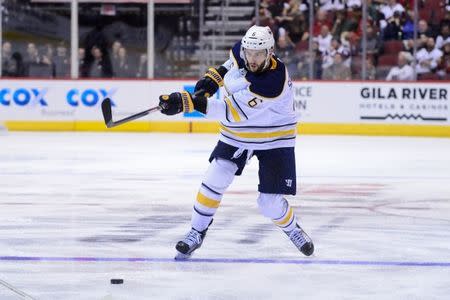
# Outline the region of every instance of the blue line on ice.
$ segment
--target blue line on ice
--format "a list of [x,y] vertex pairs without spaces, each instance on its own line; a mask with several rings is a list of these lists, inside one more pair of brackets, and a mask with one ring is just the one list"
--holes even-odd
[[423,267],[450,267],[450,262],[414,261],[387,261],[343,260],[324,260],[312,258],[306,259],[274,259],[252,258],[237,259],[233,258],[194,258],[184,261],[176,261],[172,258],[151,258],[115,257],[45,257],[23,256],[0,256],[0,261],[29,261],[52,262],[154,262],[159,263],[163,262],[172,263],[174,262],[179,263],[217,263],[240,264],[282,264],[305,265],[323,265],[380,266],[390,266]]

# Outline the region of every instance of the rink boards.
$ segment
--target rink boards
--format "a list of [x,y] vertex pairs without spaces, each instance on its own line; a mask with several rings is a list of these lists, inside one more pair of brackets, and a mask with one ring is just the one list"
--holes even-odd
[[[113,118],[117,120],[147,109],[158,104],[158,98],[160,94],[184,90],[192,91],[196,81],[184,80],[1,80],[0,85],[0,122],[10,130],[45,131],[96,131],[187,132],[217,132],[219,127],[217,123],[206,119],[199,113],[185,114],[169,117],[156,112],[142,119],[111,129],[105,128],[100,107],[101,101],[106,97],[111,98],[113,103]],[[299,118],[298,130],[300,134],[350,134],[373,135],[450,136],[449,82],[422,82],[416,83],[394,82],[350,82],[298,81],[291,83],[295,98],[294,106]],[[219,99],[223,98],[224,93],[222,89],[215,97]]]

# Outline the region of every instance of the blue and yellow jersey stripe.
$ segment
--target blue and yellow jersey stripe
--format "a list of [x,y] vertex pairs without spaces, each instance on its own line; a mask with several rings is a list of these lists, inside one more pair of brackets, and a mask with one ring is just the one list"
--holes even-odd
[[285,125],[273,126],[234,126],[228,126],[223,123],[220,124],[220,129],[222,136],[238,142],[245,143],[249,143],[253,144],[262,143],[273,142],[278,140],[295,139],[297,132],[296,123],[289,124]]

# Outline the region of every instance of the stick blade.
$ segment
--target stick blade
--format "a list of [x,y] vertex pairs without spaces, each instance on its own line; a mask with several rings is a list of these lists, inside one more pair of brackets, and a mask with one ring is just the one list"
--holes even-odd
[[102,106],[102,111],[105,123],[108,128],[112,127],[113,123],[112,118],[111,104],[111,100],[110,98],[106,98],[102,101],[101,108]]

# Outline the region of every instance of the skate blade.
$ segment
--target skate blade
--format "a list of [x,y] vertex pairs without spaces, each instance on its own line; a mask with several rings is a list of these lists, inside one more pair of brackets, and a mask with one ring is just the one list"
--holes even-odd
[[189,254],[184,254],[180,252],[177,251],[177,252],[174,258],[176,260],[182,261],[183,260],[187,260],[192,256]]

